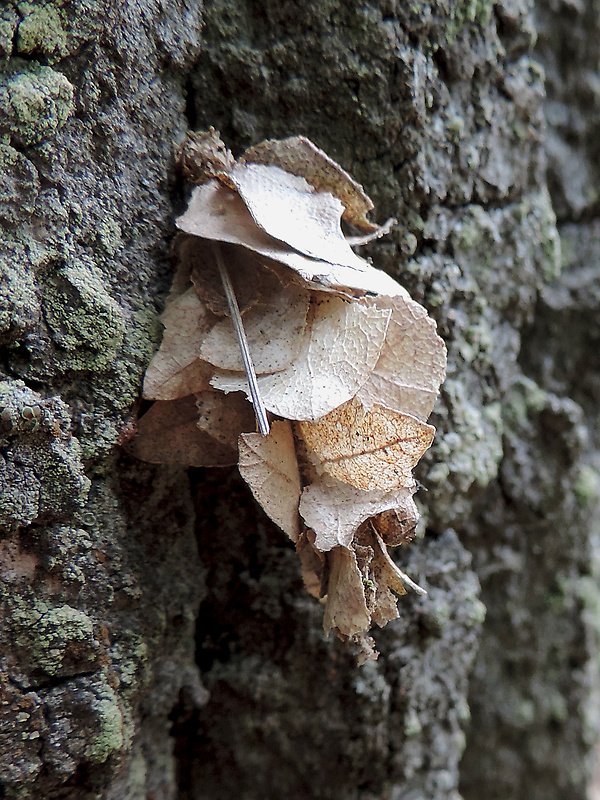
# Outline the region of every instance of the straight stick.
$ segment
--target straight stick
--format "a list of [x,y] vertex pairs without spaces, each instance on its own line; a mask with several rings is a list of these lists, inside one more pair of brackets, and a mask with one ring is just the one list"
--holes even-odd
[[258,424],[259,432],[264,436],[269,434],[270,428],[266,409],[262,400],[258,386],[256,373],[249,349],[248,343],[235,293],[218,243],[213,242],[213,249],[237,338],[240,349],[252,400],[256,419]]

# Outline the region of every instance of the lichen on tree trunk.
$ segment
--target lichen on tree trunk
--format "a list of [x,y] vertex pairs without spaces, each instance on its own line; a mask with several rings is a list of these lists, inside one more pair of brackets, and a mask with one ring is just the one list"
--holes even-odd
[[[0,217],[2,228],[0,272],[0,564],[3,625],[0,634],[0,795],[17,798],[220,800],[225,797],[354,800],[450,800],[585,797],[590,751],[598,735],[596,653],[597,648],[598,371],[597,111],[597,18],[591,2],[534,12],[527,2],[341,3],[227,3],[57,2],[5,5],[0,12]],[[158,319],[170,281],[169,246],[185,192],[174,171],[174,149],[188,128],[218,127],[235,154],[264,138],[307,135],[361,181],[374,200],[379,221],[395,215],[400,223],[390,236],[369,246],[373,262],[393,274],[434,317],[449,349],[449,374],[435,412],[436,440],[419,471],[424,536],[401,552],[404,566],[429,586],[428,598],[400,598],[400,619],[376,635],[380,659],[359,669],[341,644],[321,634],[322,608],[304,590],[292,546],[258,509],[235,472],[149,467],[120,453],[137,409],[143,372],[162,335]],[[561,44],[565,25],[581,47]],[[542,61],[547,68],[549,101],[545,101]]]

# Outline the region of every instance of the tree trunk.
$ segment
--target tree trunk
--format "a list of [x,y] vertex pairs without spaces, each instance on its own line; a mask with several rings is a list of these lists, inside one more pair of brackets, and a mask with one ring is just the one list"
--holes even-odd
[[[58,0],[18,5],[11,0],[0,9],[0,214],[3,230],[0,293],[0,566],[2,598],[0,744],[0,797],[92,800],[302,800],[585,799],[598,727],[598,518],[600,487],[600,257],[598,136],[600,19],[593,1],[541,3],[536,15],[524,0],[461,2],[227,2]],[[408,571],[428,584],[429,596],[400,598],[400,619],[375,634],[380,659],[358,668],[341,643],[322,635],[322,607],[304,591],[294,548],[258,508],[235,470],[186,470],[142,464],[122,452],[139,404],[142,375],[161,338],[160,314],[171,279],[169,247],[186,192],[174,169],[174,149],[187,131],[213,125],[236,154],[264,138],[303,133],[344,166],[373,197],[379,222],[394,215],[400,222],[390,236],[369,246],[374,264],[392,273],[435,318],[449,349],[449,374],[435,412],[436,442],[418,469],[424,535],[399,554]]]

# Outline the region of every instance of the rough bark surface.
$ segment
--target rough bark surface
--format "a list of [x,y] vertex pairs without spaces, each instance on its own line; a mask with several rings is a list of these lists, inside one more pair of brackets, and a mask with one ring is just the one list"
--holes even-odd
[[[0,275],[0,797],[121,800],[280,800],[440,800],[585,798],[598,727],[598,594],[600,259],[598,139],[600,17],[594,3],[468,2],[251,2],[247,0],[94,2],[86,0],[16,3],[0,7],[0,217],[2,228]],[[375,635],[381,658],[358,669],[341,644],[321,634],[322,607],[304,591],[295,554],[283,535],[263,516],[235,471],[156,469],[120,454],[137,407],[143,372],[162,335],[158,319],[170,281],[169,242],[185,199],[172,154],[187,129],[215,126],[235,153],[262,139],[300,133],[309,137],[361,181],[375,202],[379,221],[395,215],[400,225],[369,253],[431,311],[449,348],[449,373],[434,415],[437,439],[420,468],[423,537],[400,553],[403,565],[430,591],[426,598],[401,598],[400,619]]]

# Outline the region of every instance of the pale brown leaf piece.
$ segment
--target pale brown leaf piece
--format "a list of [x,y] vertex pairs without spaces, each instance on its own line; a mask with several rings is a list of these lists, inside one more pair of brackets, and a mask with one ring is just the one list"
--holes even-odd
[[370,522],[375,531],[381,538],[384,543],[390,546],[397,546],[411,541],[414,537],[417,523],[419,519],[419,514],[412,496],[412,491],[408,491],[408,496],[402,494],[403,489],[399,491],[397,504],[392,508],[381,512],[371,518]]
[[296,551],[300,561],[303,581],[308,592],[314,597],[321,599],[327,594],[327,584],[329,577],[329,567],[327,555],[314,547],[314,532],[307,528],[300,535],[296,545]]
[[363,582],[354,550],[343,547],[337,547],[330,553],[330,574],[323,626],[326,634],[333,630],[347,638],[370,629],[371,616],[367,607]]
[[268,436],[253,433],[241,435],[239,443],[239,472],[250,487],[255,498],[269,516],[293,541],[297,541],[300,533],[300,521],[298,510],[301,488],[300,476],[295,451],[294,439],[290,422],[285,419],[274,423]]
[[[306,327],[310,301],[309,291],[295,284],[283,285],[279,283],[269,295],[262,298],[243,313],[242,317],[255,368],[258,375],[280,372],[289,366],[296,359],[301,348]],[[223,371],[243,372],[243,364],[231,318],[226,316],[214,326],[203,340],[200,349],[201,358]]]
[[[138,422],[138,435],[130,446],[135,455],[148,461],[197,465],[223,465],[237,462],[241,474],[267,515],[295,542],[307,591],[325,603],[324,626],[358,649],[358,663],[377,656],[373,641],[366,634],[372,624],[382,626],[398,616],[396,598],[409,588],[422,595],[424,591],[395,564],[386,548],[411,541],[418,520],[412,471],[432,441],[435,430],[427,422],[445,374],[446,349],[426,311],[392,277],[370,265],[351,248],[388,233],[394,221],[378,227],[366,217],[374,206],[359,183],[304,136],[263,142],[249,149],[236,161],[215,130],[192,135],[179,151],[179,166],[194,187],[186,212],[175,221],[180,231],[173,246],[177,269],[163,317],[164,338],[146,373],[143,396],[157,401]],[[345,237],[342,220],[364,232],[360,237]]]
[[[299,420],[316,420],[354,396],[375,366],[385,339],[390,314],[389,310],[380,310],[333,296],[315,294],[312,299],[304,335],[300,341],[300,351],[289,367],[274,374],[259,376],[258,383],[265,406],[273,413],[285,418]],[[247,390],[245,377],[217,372],[211,381],[212,386],[225,392]]]
[[365,301],[380,309],[389,309],[392,313],[385,343],[376,366],[357,395],[365,407],[369,408],[375,403],[383,405],[393,410],[410,414],[425,422],[433,409],[440,385],[444,381],[446,369],[446,348],[442,339],[437,335],[435,324],[424,308],[409,297],[398,295],[390,298],[382,295]]
[[217,175],[226,176],[236,164],[231,152],[222,141],[218,132],[212,126],[207,132],[189,132],[185,140],[178,149],[177,156],[177,163],[187,180],[192,183],[201,183]]
[[363,530],[357,533],[357,540],[354,546],[365,590],[366,604],[371,618],[370,622],[377,624],[381,627],[398,617],[396,594],[401,596],[407,593],[403,583],[400,579],[385,547],[375,536],[371,535],[368,526],[364,526]]
[[393,411],[381,405],[374,405],[367,411],[360,401],[354,398],[316,422],[301,422],[298,426],[303,439],[326,473],[339,480],[364,491],[378,489],[385,491],[413,486],[412,470],[432,442],[435,429],[410,415]]
[[154,357],[146,373],[143,391],[145,399],[172,400],[187,396],[210,387],[210,381],[213,371],[210,365],[200,360],[199,344],[215,322],[215,318],[199,300],[193,287],[169,303],[161,318],[165,330],[161,347]]
[[[338,546],[328,553],[329,571],[326,608],[324,618],[324,629],[327,634],[332,629],[338,636],[349,639],[363,633],[374,624],[382,627],[398,617],[396,596],[406,595],[406,584],[416,589],[420,594],[427,594],[424,590],[414,584],[397,566],[390,557],[385,544],[369,523],[365,523],[358,531],[355,540],[349,548]],[[378,654],[366,652],[367,658],[376,658]]]
[[366,216],[373,208],[373,204],[360,185],[338,164],[308,139],[302,136],[294,136],[283,140],[267,140],[246,150],[241,160],[241,164],[250,162],[280,167],[287,172],[304,178],[318,192],[327,191],[339,199],[344,206],[343,219],[370,233],[378,230],[378,226],[368,220]]
[[[314,546],[319,550],[325,552],[338,545],[348,547],[360,525],[365,521],[377,515],[382,517],[381,525],[387,538],[397,537],[404,541],[410,538],[418,517],[412,496],[415,490],[414,481],[410,487],[388,491],[377,489],[365,491],[331,477],[326,473],[304,488],[299,508],[302,517],[308,528],[313,529],[315,536]],[[393,518],[383,517],[383,512],[398,512],[397,526],[393,525]],[[397,530],[403,526],[405,532],[403,536]]]
[[237,450],[228,443],[224,443],[198,427],[198,409],[196,405],[196,397],[194,395],[175,400],[155,402],[146,414],[138,420],[136,434],[129,444],[129,451],[139,459],[153,463],[176,464],[191,466],[228,466],[237,463]]
[[409,294],[385,273],[372,267],[365,261],[354,256],[351,267],[310,257],[269,235],[257,225],[240,196],[217,180],[212,180],[194,189],[186,212],[175,221],[180,230],[197,237],[241,245],[261,255],[285,265],[302,277],[309,285],[314,284],[315,288],[382,293],[392,296],[398,293]]
[[226,397],[222,393],[213,391],[205,391],[195,394],[195,402],[197,413],[196,423],[199,430],[209,435],[218,443],[226,446],[233,452],[237,452],[238,440],[240,435],[245,432],[250,431],[255,427],[255,422],[253,408],[243,393],[236,393]]
[[283,242],[304,255],[332,264],[337,264],[361,271],[366,267],[364,260],[355,254],[343,235],[340,223],[344,208],[340,200],[328,192],[317,192],[304,178],[293,175],[276,166],[249,163],[236,166],[231,173],[231,178],[237,190],[257,225],[274,238]]

